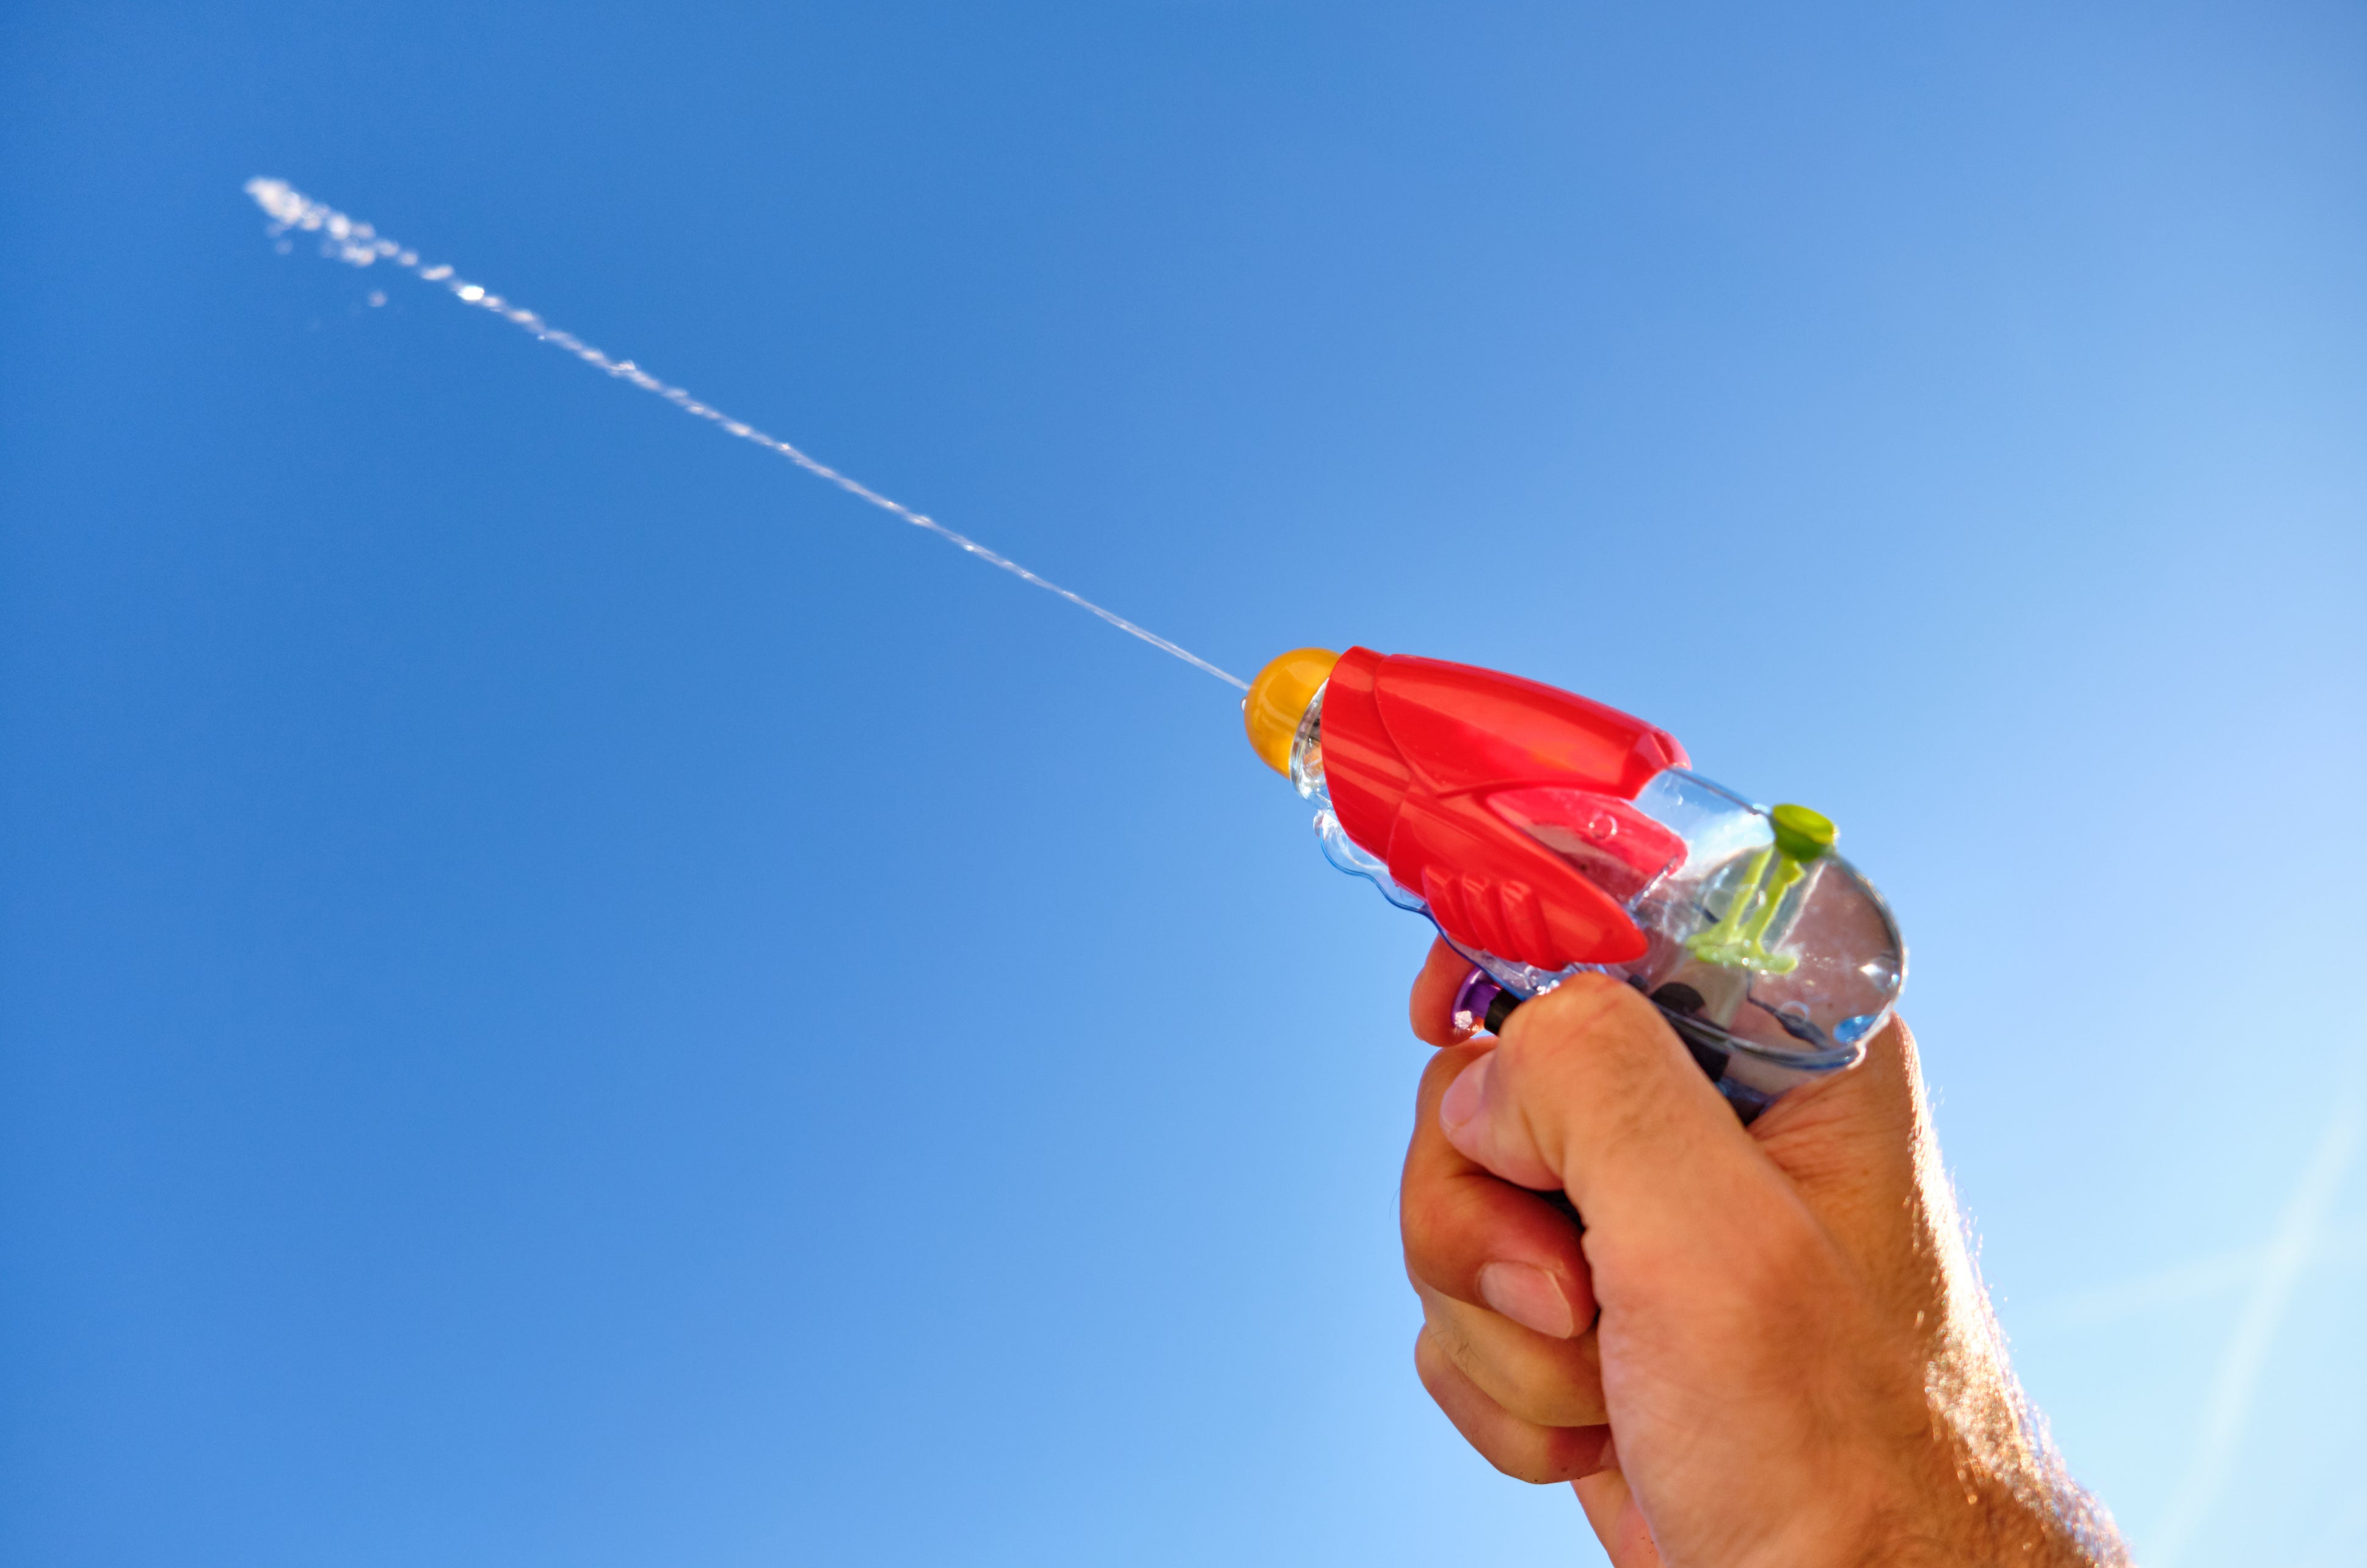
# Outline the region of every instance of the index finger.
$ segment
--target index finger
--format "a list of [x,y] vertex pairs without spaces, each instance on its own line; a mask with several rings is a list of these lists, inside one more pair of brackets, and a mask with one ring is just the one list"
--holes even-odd
[[1467,1027],[1458,1027],[1454,1021],[1454,1001],[1473,967],[1469,960],[1441,937],[1434,939],[1422,967],[1413,983],[1409,1007],[1410,1026],[1417,1038],[1433,1046],[1449,1047],[1466,1043],[1477,1031]]

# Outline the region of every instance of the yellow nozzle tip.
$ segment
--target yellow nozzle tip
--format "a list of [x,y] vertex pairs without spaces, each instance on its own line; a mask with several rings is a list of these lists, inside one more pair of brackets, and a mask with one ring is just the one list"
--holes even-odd
[[1252,681],[1243,704],[1245,728],[1251,747],[1269,766],[1288,776],[1293,739],[1308,705],[1328,678],[1340,655],[1322,649],[1308,648],[1291,650],[1271,660]]

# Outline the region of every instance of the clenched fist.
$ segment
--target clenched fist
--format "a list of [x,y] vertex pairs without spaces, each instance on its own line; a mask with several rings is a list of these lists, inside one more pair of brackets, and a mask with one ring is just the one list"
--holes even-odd
[[2019,1393],[1964,1243],[1907,1030],[1892,1023],[1857,1068],[1789,1092],[1746,1129],[1648,1000],[1609,977],[1582,976],[1516,1010],[1498,1040],[1455,1030],[1450,1003],[1468,964],[1441,942],[1412,988],[1414,1032],[1442,1049],[1423,1076],[1400,1204],[1407,1266],[1426,1314],[1415,1357],[1424,1385],[1468,1441],[1506,1473],[1535,1482],[1570,1481],[1616,1568],[1811,1568],[1876,1563],[2090,1564],[2127,1562],[2109,1517],[2067,1479]]

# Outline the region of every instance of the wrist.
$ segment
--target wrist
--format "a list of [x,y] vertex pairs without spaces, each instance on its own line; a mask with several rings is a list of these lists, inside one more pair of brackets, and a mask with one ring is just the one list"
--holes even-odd
[[1903,1401],[1891,1402],[1893,1419],[1871,1424],[1826,1453],[1814,1469],[1823,1479],[1770,1518],[1744,1560],[1759,1568],[2130,1568],[2130,1558],[2108,1513],[2072,1482],[2001,1377],[1978,1420],[1966,1420],[1967,1402],[1934,1397],[1912,1414]]
[[2017,1420],[2002,1441],[1978,1442],[1942,1420],[1935,1420],[1928,1435],[1910,1446],[1885,1498],[1863,1513],[1863,1532],[1852,1555],[1834,1560],[1854,1568],[2127,1568],[2130,1559],[2108,1515],[2074,1483],[2046,1447],[2029,1441],[2027,1428]]

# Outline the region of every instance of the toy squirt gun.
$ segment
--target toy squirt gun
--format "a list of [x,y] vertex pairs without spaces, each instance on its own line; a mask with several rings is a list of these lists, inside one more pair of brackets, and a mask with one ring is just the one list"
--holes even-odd
[[1582,970],[1611,974],[1648,995],[1746,1121],[1793,1084],[1853,1065],[1887,1018],[1905,980],[1905,945],[1882,896],[1833,849],[1838,834],[1829,819],[1800,805],[1760,808],[1691,772],[1685,750],[1668,733],[1595,702],[1524,679],[1468,666],[1354,649],[1293,650],[1270,662],[1251,685],[1243,711],[1251,746],[1313,803],[1323,852],[1341,870],[1370,879],[1394,905],[1425,916],[1473,965],[1454,1003],[1458,1025],[1499,1030],[1512,1009]]

